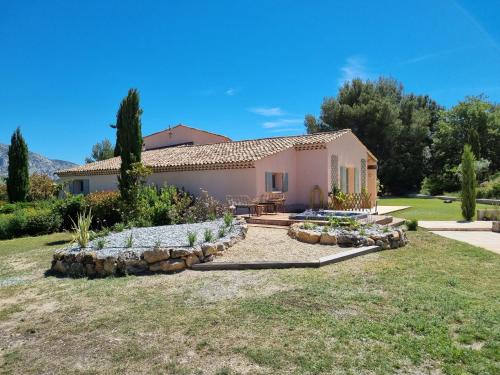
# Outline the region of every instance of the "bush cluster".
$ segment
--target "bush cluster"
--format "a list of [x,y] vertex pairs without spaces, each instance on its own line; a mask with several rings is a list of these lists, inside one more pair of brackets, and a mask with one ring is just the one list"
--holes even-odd
[[482,183],[480,185],[477,189],[477,198],[500,199],[500,172],[493,176],[490,180]]
[[19,209],[10,214],[0,215],[0,239],[9,239],[27,235],[32,236],[52,233],[60,229],[62,222],[62,217],[56,212],[49,208],[41,208],[37,209]]
[[138,193],[138,201],[131,215],[128,205],[121,200],[119,191],[96,192],[86,195],[69,195],[61,199],[52,198],[45,200],[28,202],[8,203],[0,205],[0,239],[8,239],[26,235],[35,235],[46,234],[62,230],[72,230],[74,222],[78,221],[78,216],[88,212],[92,212],[91,230],[102,231],[111,228],[116,229],[127,226],[154,226],[205,221],[223,217],[227,210],[226,206],[212,197],[205,191],[196,199],[188,193],[173,186],[167,185],[161,188],[153,186],[142,186]]

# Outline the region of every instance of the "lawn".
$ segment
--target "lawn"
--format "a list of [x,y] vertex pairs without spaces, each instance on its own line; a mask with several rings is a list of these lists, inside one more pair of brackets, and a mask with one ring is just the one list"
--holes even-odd
[[69,238],[62,234],[0,242],[0,373],[15,374],[63,373],[68,374],[159,373],[178,374],[306,374],[317,373],[378,374],[399,373],[492,374],[500,372],[500,257],[493,253],[423,231],[409,233],[410,244],[405,248],[376,253],[318,269],[196,272],[188,271],[173,275],[113,278],[93,280],[47,277],[43,274],[49,266],[53,249]]
[[[462,220],[461,209],[461,202],[444,203],[444,201],[440,199],[410,198],[383,198],[378,200],[378,206],[411,206],[411,208],[395,212],[394,216],[406,219],[429,220],[436,220],[453,221]],[[476,209],[487,208],[491,208],[494,206],[482,204],[477,204]]]

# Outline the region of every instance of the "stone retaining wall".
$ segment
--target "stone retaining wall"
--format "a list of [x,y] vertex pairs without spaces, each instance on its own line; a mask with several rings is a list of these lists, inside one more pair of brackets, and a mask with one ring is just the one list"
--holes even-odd
[[343,247],[379,246],[383,249],[404,247],[408,242],[406,234],[404,230],[399,228],[393,229],[386,233],[371,233],[364,236],[354,231],[342,231],[338,233],[326,232],[319,229],[304,229],[301,223],[297,223],[290,226],[288,233],[289,236],[302,242],[314,244],[318,243],[324,245],[337,245]]
[[129,249],[125,249],[116,256],[102,256],[96,248],[86,248],[75,251],[71,249],[60,249],[55,251],[52,262],[51,271],[56,273],[73,277],[82,277],[86,276],[92,278],[96,277],[117,276],[132,274],[143,274],[161,272],[174,272],[189,268],[193,265],[198,263],[211,262],[215,256],[219,255],[239,241],[245,238],[248,228],[244,220],[235,219],[234,226],[237,230],[231,232],[235,233],[221,241],[188,247],[174,247],[146,248],[136,247]]

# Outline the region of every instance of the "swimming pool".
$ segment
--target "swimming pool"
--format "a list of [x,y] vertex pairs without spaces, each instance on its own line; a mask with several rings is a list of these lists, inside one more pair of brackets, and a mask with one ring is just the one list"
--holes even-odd
[[352,211],[345,211],[323,210],[313,210],[309,209],[301,213],[295,214],[290,215],[289,218],[295,220],[322,220],[327,221],[331,217],[339,218],[339,219],[343,218],[364,219],[368,217],[367,213]]

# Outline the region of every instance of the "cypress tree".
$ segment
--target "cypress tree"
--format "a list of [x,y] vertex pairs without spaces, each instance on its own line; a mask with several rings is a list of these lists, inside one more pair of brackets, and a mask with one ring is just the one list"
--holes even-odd
[[466,144],[463,151],[461,164],[462,184],[461,203],[462,215],[465,220],[470,221],[474,217],[476,204],[476,176],[474,166],[475,158],[470,145]]
[[141,130],[141,119],[142,111],[139,105],[139,92],[135,89],[130,89],[127,96],[123,99],[118,110],[116,126],[117,130],[117,142],[121,160],[120,174],[118,178],[121,197],[127,202],[132,203],[135,197],[132,191],[137,182],[132,171],[133,163],[141,163],[141,153],[143,144],[143,140]]
[[29,161],[28,148],[19,128],[18,127],[11,137],[11,143],[8,150],[8,155],[9,163],[8,168],[7,191],[10,202],[26,201],[27,196],[29,192]]

